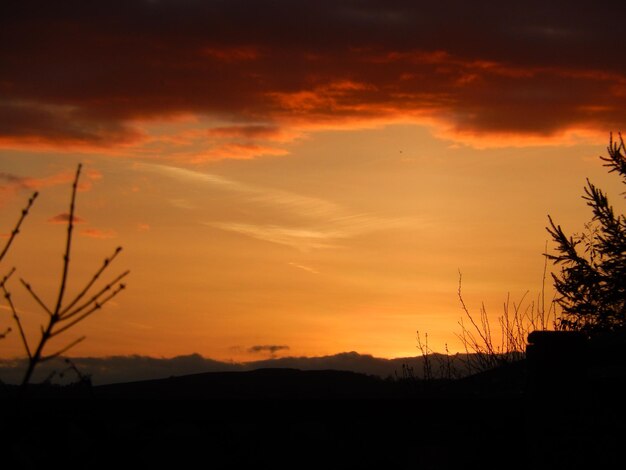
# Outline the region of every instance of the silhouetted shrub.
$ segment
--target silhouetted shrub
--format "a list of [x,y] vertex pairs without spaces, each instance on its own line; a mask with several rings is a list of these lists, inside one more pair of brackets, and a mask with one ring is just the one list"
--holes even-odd
[[548,330],[554,327],[557,315],[553,300],[546,310],[545,287],[545,282],[547,267],[547,258],[544,267],[543,284],[536,300],[528,300],[528,291],[516,302],[511,300],[508,294],[503,305],[503,311],[497,318],[497,325],[493,325],[487,312],[485,305],[481,304],[479,318],[472,314],[466,305],[461,292],[461,274],[459,278],[458,297],[465,316],[458,323],[462,331],[456,336],[461,340],[466,353],[465,366],[467,375],[514,363],[524,359],[526,354],[527,337],[532,331],[541,330]]

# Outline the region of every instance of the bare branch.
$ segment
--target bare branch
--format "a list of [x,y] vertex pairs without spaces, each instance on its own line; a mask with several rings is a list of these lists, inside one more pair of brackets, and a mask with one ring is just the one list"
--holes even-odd
[[13,330],[9,327],[7,327],[4,332],[0,333],[0,339],[3,339]]
[[118,276],[106,285],[99,291],[91,297],[88,301],[77,307],[72,311],[66,314],[59,317],[59,321],[65,321],[81,313],[84,309],[89,308],[91,304],[97,303],[99,298],[112,288],[114,285],[120,281],[131,272],[128,270]]
[[15,273],[16,269],[14,266],[9,272],[9,273],[5,275],[0,283],[0,288],[3,288],[8,281],[14,273]]
[[72,237],[74,222],[75,205],[78,182],[82,166],[83,165],[79,164],[76,173],[72,186],[72,194],[71,198],[67,233],[65,253],[63,259],[63,270],[59,289],[58,298],[53,313],[54,316],[58,316],[60,312],[66,287],[69,268]]
[[[81,304],[104,272],[122,250],[118,247],[110,257],[106,258],[103,263],[95,272],[80,292],[64,308],[64,303],[68,282],[71,252],[75,219],[77,191],[82,165],[78,164],[72,186],[62,271],[56,301],[49,306],[39,297],[30,284],[23,279],[19,279],[23,285],[36,302],[48,315],[48,323],[41,326],[41,335],[36,347],[31,351],[21,324],[19,316],[12,302],[11,296],[4,286],[16,270],[11,270],[2,280],[0,285],[11,308],[29,359],[27,368],[24,374],[19,391],[19,396],[23,397],[34,371],[38,364],[58,357],[85,339],[81,337],[51,355],[44,355],[44,351],[50,339],[64,332],[100,309],[126,287],[120,281],[129,274],[129,271],[122,273],[97,292],[88,300]],[[24,211],[10,241],[14,238],[35,197],[33,197]],[[2,255],[8,250],[5,246]],[[63,321],[67,322],[63,325],[59,323]]]
[[8,303],[12,312],[14,320],[17,326],[26,352],[30,360],[33,357],[26,338],[21,322],[11,298],[11,294],[7,290],[3,284],[2,289],[3,293],[4,291],[4,296]]
[[78,303],[88,292],[101,275],[110,265],[117,256],[122,250],[122,247],[117,247],[113,254],[109,258],[105,258],[102,266],[96,272],[91,279],[84,288],[74,299],[74,300],[61,310],[60,315],[61,317],[72,309],[72,307]]
[[[491,350],[491,342],[489,338],[490,334],[487,329],[487,337],[485,334],[477,324],[467,308],[464,301],[462,297],[461,291],[462,275],[459,270],[459,279],[458,296],[463,309],[470,321],[475,330],[482,340],[485,345]],[[484,328],[484,322],[487,321],[487,327],[488,325],[488,320],[485,320],[486,314],[483,307],[481,310],[481,320]]]
[[14,241],[17,235],[24,220],[27,216],[34,202],[38,196],[38,192],[35,192],[29,199],[25,208],[22,210],[21,215],[17,222],[15,227],[12,231],[5,245],[0,253],[0,262],[5,257],[10,247]]
[[50,310],[34,291],[29,283],[24,280],[25,279],[20,278],[20,280],[23,285],[26,289],[31,295],[34,299],[50,317],[53,315],[51,311]]
[[96,302],[90,309],[83,313],[75,319],[58,330],[50,333],[50,338],[58,335],[80,322],[101,308],[123,290],[125,289],[125,284],[120,284],[118,287],[100,302]]

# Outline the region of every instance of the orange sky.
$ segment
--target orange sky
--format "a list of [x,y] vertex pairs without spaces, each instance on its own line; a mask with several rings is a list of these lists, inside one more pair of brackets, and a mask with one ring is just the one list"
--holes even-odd
[[[125,293],[66,337],[88,335],[73,355],[146,354],[165,357],[195,352],[218,359],[250,360],[268,352],[255,346],[284,346],[279,355],[321,355],[353,350],[385,357],[417,355],[415,330],[428,331],[432,348],[459,350],[457,321],[462,314],[456,294],[460,269],[467,306],[477,312],[482,300],[496,316],[508,292],[517,300],[529,289],[534,299],[541,284],[548,212],[569,232],[579,231],[591,216],[580,196],[587,176],[621,204],[619,180],[606,173],[597,157],[604,153],[610,131],[621,131],[626,97],[626,69],[607,52],[623,42],[623,35],[604,26],[602,6],[564,12],[560,5],[499,6],[489,11],[457,1],[426,7],[418,2],[250,2],[137,2],[41,3],[37,8],[7,1],[0,10],[0,232],[8,233],[33,189],[42,193],[2,269],[13,266],[45,296],[52,298],[61,267],[64,226],[54,222],[67,210],[72,173],[79,160],[86,165],[79,195],[77,233],[69,287],[75,289],[118,244],[125,248],[114,268],[132,270]],[[16,281],[10,286],[32,338],[43,318]],[[21,353],[17,335],[11,334],[1,344],[0,355],[7,358]],[[5,305],[3,327],[11,322]]]

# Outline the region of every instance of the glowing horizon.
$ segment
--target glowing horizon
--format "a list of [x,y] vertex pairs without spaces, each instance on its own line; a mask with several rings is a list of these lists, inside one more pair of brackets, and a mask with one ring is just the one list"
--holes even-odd
[[[623,39],[587,20],[602,12],[547,6],[540,15],[527,8],[498,6],[488,15],[459,1],[422,10],[412,2],[325,2],[295,6],[288,2],[144,2],[136,0],[106,10],[100,4],[40,6],[36,17],[29,8],[3,5],[0,95],[0,234],[10,231],[31,191],[42,193],[1,270],[13,266],[46,296],[52,297],[60,268],[69,192],[75,164],[83,161],[70,289],[78,289],[85,277],[119,244],[125,249],[117,264],[132,271],[126,292],[67,337],[88,336],[70,355],[95,356],[142,354],[166,357],[195,353],[221,360],[253,360],[268,352],[254,346],[289,346],[276,354],[311,356],[353,351],[387,358],[418,355],[414,331],[428,332],[432,350],[462,351],[457,322],[463,315],[457,296],[460,269],[467,306],[476,314],[483,300],[495,320],[506,297],[534,299],[541,287],[548,213],[571,233],[580,231],[591,216],[581,196],[586,176],[608,193],[612,203],[621,209],[619,182],[600,165],[610,133],[623,129],[626,69],[602,51]],[[10,286],[31,336],[36,336],[41,318],[18,282]],[[15,330],[1,342],[0,358],[23,354]],[[6,305],[0,303],[0,331],[11,324]],[[443,20],[452,34],[441,34]]]

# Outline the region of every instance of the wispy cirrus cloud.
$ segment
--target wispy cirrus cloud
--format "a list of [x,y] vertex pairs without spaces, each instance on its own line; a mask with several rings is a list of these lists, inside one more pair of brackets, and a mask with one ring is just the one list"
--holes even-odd
[[[136,168],[145,171],[149,171],[190,183],[200,184],[235,195],[243,202],[281,214],[289,215],[290,222],[276,220],[260,223],[247,220],[214,220],[201,222],[205,225],[272,243],[284,245],[304,251],[315,249],[335,248],[341,245],[339,241],[375,231],[413,226],[418,222],[412,219],[383,217],[374,214],[354,213],[339,205],[327,200],[302,195],[280,189],[256,186],[232,180],[219,175],[181,168],[154,164],[137,164]],[[171,203],[177,207],[189,210],[198,209],[190,201],[177,199]]]
[[316,230],[309,228],[304,228],[289,226],[283,226],[267,224],[251,224],[232,222],[207,222],[206,225],[220,229],[233,232],[251,237],[256,239],[278,244],[289,246],[303,251],[307,251],[312,249],[337,248],[336,241],[347,236],[337,232],[331,231]]
[[290,212],[312,217],[337,217],[345,215],[338,205],[323,199],[301,195],[290,192],[272,188],[259,187],[232,180],[219,175],[177,167],[157,164],[137,164],[136,168],[149,171],[176,178],[185,181],[207,184],[211,187],[238,194],[247,200],[268,206],[277,207]]
[[[591,3],[573,9],[567,1],[476,5],[458,0],[445,0],[432,5],[406,0],[293,2],[288,0],[176,1],[147,2],[134,0],[112,4],[103,1],[54,4],[41,0],[26,6],[10,2],[0,6],[0,56],[4,68],[0,91],[0,148],[97,149],[133,157],[149,156],[193,163],[226,158],[251,158],[288,152],[282,144],[317,130],[413,122],[430,125],[436,134],[475,145],[491,145],[557,142],[583,138],[623,126],[623,110],[626,105],[626,66],[610,53],[626,44],[620,28],[607,28],[605,19],[624,15],[626,6]],[[171,123],[169,130],[151,128],[154,123]]]
[[289,262],[288,265],[301,270],[308,272],[312,274],[318,274],[321,273],[317,270],[309,266],[304,265],[292,262]]
[[87,237],[97,239],[111,239],[116,237],[117,233],[113,230],[104,230],[93,228],[87,228],[80,231],[80,234]]

